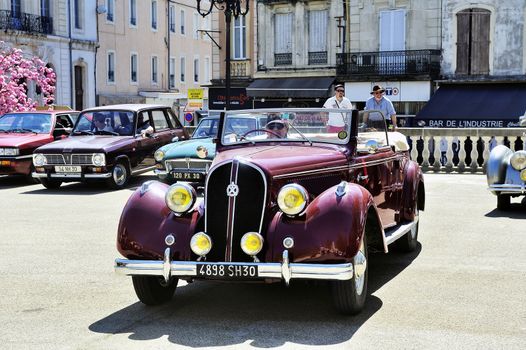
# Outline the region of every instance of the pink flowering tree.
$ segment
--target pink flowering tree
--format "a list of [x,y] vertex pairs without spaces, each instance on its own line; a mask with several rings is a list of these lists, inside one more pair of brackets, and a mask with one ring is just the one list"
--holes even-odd
[[56,76],[52,69],[45,66],[45,63],[37,57],[26,58],[20,49],[10,47],[0,40],[0,115],[13,111],[23,111],[34,110],[38,103],[27,95],[29,82],[33,81],[36,85],[42,97],[42,103],[46,105],[53,102],[55,89]]

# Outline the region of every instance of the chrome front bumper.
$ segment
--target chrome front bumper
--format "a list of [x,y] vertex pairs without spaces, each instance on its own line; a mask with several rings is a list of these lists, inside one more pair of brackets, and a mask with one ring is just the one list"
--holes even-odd
[[[81,175],[77,173],[51,173],[49,176],[51,178],[63,178],[61,179],[69,178],[82,179],[80,178],[95,179],[104,179],[109,178],[113,175],[110,173],[85,173]],[[47,173],[41,173],[33,172],[32,175],[33,178],[49,178]]]
[[493,192],[497,192],[500,194],[526,194],[526,183],[521,183],[523,184],[494,184],[489,186],[488,189],[489,190]]
[[[351,263],[341,264],[318,264],[296,263],[289,263],[288,251],[286,249],[282,255],[283,259],[282,263],[233,263],[219,262],[206,264],[221,265],[234,265],[257,266],[258,270],[257,278],[266,279],[264,278],[280,279],[284,280],[287,285],[291,279],[345,280],[350,280],[353,276],[353,266]],[[197,276],[197,268],[201,262],[189,261],[170,261],[170,248],[166,248],[164,255],[164,261],[115,259],[115,272],[122,275],[148,275],[163,276],[166,282],[172,277],[190,277]]]

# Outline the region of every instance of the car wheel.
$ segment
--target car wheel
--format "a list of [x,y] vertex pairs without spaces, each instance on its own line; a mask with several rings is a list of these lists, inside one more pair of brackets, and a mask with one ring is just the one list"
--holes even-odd
[[137,296],[141,302],[147,305],[158,305],[167,302],[172,298],[177,286],[178,280],[177,278],[172,278],[167,284],[164,279],[164,278],[156,276],[132,276],[133,285]]
[[367,263],[368,259],[368,251],[365,233],[364,235],[358,252],[352,261],[353,269],[353,276],[350,280],[342,281],[332,281],[332,287],[333,297],[335,305],[339,312],[344,314],[353,315],[358,313],[363,309],[367,295],[368,273]]
[[45,178],[41,178],[40,181],[43,186],[48,189],[57,189],[61,186],[62,182],[63,181],[57,180],[52,180]]
[[116,163],[112,170],[111,175],[111,176],[108,180],[108,186],[113,189],[119,189],[123,188],[126,184],[129,178],[129,174],[128,169],[124,163],[123,162],[120,162]]
[[502,210],[508,210],[510,207],[510,201],[511,197],[510,195],[502,194],[498,194],[497,197],[497,209]]
[[414,224],[410,231],[406,233],[406,234],[396,241],[395,245],[398,250],[402,252],[411,252],[415,250],[417,246],[418,239],[419,221],[419,216],[418,199],[415,205],[415,215],[414,220],[417,221],[415,226]]

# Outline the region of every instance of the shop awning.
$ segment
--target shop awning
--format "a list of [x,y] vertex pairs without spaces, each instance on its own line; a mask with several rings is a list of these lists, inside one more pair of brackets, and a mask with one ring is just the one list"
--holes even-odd
[[519,117],[526,113],[526,83],[481,83],[479,84],[443,84],[439,88],[415,118],[415,122],[419,125],[435,127],[509,127],[518,126]]
[[328,77],[309,77],[307,78],[287,78],[265,79],[257,79],[246,88],[248,96],[258,98],[326,98],[332,95],[330,88],[334,81],[334,78]]

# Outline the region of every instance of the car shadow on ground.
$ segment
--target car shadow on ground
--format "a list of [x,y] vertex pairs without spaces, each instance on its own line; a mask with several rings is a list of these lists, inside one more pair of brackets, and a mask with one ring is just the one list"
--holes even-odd
[[0,189],[7,189],[16,187],[29,186],[34,185],[39,183],[32,183],[27,177],[19,175],[1,175],[0,178]]
[[[369,284],[368,296],[364,310],[356,316],[345,316],[337,313],[333,305],[330,286],[328,282],[313,282],[293,281],[289,287],[279,284],[226,283],[209,281],[199,281],[178,287],[173,300],[164,306],[149,307],[137,302],[91,324],[88,328],[93,332],[105,334],[128,334],[131,340],[152,340],[167,336],[171,343],[192,347],[226,346],[230,345],[249,344],[255,347],[268,348],[282,346],[287,343],[307,345],[328,345],[339,344],[350,340],[362,325],[383,306],[382,300],[372,294],[404,270],[420,253],[422,246],[418,245],[417,251],[409,254],[372,254],[370,259]],[[126,283],[132,283],[129,278]]]
[[[88,182],[84,183],[78,182],[63,183],[58,189],[46,189],[40,184],[35,184],[39,187],[21,193],[24,194],[54,195],[94,195],[115,190],[109,188],[103,181],[97,181],[95,182]],[[131,177],[126,185],[122,190],[134,191],[141,186],[144,182],[153,180],[154,181],[159,179],[153,175],[141,175],[137,176]]]
[[516,199],[512,199],[509,208],[505,210],[500,210],[496,208],[489,212],[484,215],[487,217],[498,217],[514,219],[526,219],[526,197],[523,197],[520,202]]

